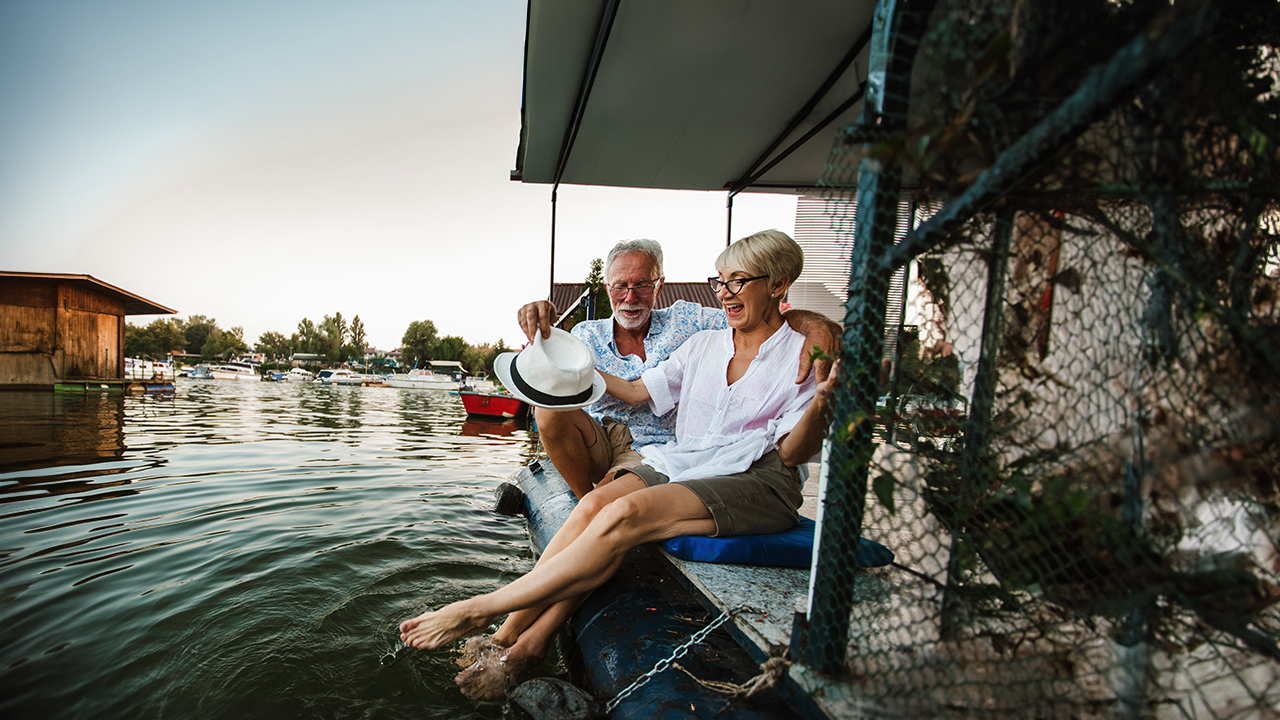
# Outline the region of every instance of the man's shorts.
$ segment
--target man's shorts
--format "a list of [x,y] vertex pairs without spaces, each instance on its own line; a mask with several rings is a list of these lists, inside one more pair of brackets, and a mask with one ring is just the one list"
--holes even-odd
[[[774,533],[789,530],[799,519],[799,509],[803,503],[802,488],[803,483],[797,469],[785,466],[776,450],[764,455],[745,471],[737,474],[684,481],[679,482],[694,492],[710,511],[717,527],[715,535],[720,537]],[[645,464],[627,470],[641,478],[649,486],[669,483],[669,478]]]
[[607,417],[603,425],[588,415],[594,427],[596,436],[595,442],[588,450],[590,458],[590,479],[593,485],[597,483],[610,472],[624,468],[634,467],[641,464],[642,458],[632,447],[633,438],[628,427]]

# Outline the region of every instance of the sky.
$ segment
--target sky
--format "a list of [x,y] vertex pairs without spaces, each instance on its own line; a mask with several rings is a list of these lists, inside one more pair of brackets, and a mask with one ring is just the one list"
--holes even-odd
[[[221,328],[242,327],[250,345],[268,330],[291,335],[304,317],[318,323],[326,315],[360,316],[372,346],[395,349],[410,322],[431,319],[440,335],[459,335],[472,344],[524,341],[515,319],[519,305],[546,297],[550,268],[551,186],[511,182],[520,131],[525,0],[360,0],[279,0],[186,2],[127,0],[0,0],[0,270],[87,274],[188,316],[214,317]],[[557,210],[555,280],[575,283],[619,240],[648,236],[663,243],[668,282],[707,278],[725,237],[725,194],[561,185]],[[795,198],[786,195],[742,194],[734,202],[735,236],[769,228],[794,232]],[[159,316],[129,316],[130,323],[143,326]]]

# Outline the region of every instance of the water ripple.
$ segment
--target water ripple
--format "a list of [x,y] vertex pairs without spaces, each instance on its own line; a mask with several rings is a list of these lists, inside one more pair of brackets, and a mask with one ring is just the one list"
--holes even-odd
[[533,456],[532,436],[522,425],[469,420],[456,397],[422,391],[181,380],[175,393],[165,396],[7,394],[0,413],[0,556],[0,712],[6,717],[200,716],[245,718],[296,715],[466,718],[491,712],[461,697],[451,681],[456,670],[447,653],[398,652],[396,663],[378,663],[393,647],[397,621],[443,602],[497,587],[532,566],[523,521],[490,513],[493,488]]

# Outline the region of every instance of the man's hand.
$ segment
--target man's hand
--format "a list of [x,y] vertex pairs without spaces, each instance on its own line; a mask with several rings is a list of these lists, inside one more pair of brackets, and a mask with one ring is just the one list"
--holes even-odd
[[[800,356],[796,384],[802,384],[807,378],[811,370],[816,372],[818,384],[826,381],[831,371],[832,360],[839,356],[841,330],[840,326],[819,313],[797,309],[787,310],[784,316],[791,327],[806,337],[805,345]],[[812,346],[817,346],[823,354],[812,353]]]
[[535,333],[540,329],[544,339],[549,338],[551,325],[557,318],[557,310],[549,301],[535,301],[520,308],[518,312],[518,322],[530,343],[534,338]]

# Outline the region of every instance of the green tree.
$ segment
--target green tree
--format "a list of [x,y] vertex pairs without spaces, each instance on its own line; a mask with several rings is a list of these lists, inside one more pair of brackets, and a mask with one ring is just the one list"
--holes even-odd
[[352,319],[349,330],[350,340],[350,344],[354,349],[355,355],[364,356],[367,342],[366,330],[363,323],[358,315]]
[[402,338],[402,361],[408,366],[428,363],[435,357],[434,351],[437,340],[437,333],[434,323],[429,320],[411,322]]
[[200,315],[192,315],[186,322],[183,328],[183,333],[186,341],[185,346],[186,352],[200,354],[206,359],[213,356],[204,356],[204,349],[211,334],[219,331],[216,320]]
[[432,357],[433,360],[450,361],[463,361],[465,353],[469,346],[463,338],[455,336],[446,336],[439,339],[436,344]]
[[155,320],[144,328],[130,324],[126,325],[124,353],[128,356],[150,359],[164,359],[169,352],[183,350],[187,343],[178,322],[172,319],[165,318]]
[[477,346],[469,346],[463,357],[462,362],[469,372],[476,374],[484,373],[493,376],[493,366],[495,358],[500,354],[510,350],[503,341],[499,340],[496,345],[485,344]]
[[314,323],[307,318],[303,318],[298,324],[297,331],[293,337],[294,341],[293,344],[296,352],[317,354],[321,351],[320,342],[320,335]]
[[158,352],[158,348],[149,329],[129,323],[125,328],[124,354],[128,357],[155,359]]
[[[603,273],[603,260],[598,258],[592,260],[588,275],[584,280],[583,290],[592,289],[595,302],[595,309],[594,318],[598,319],[612,317],[612,308]],[[586,320],[586,308],[584,304],[572,317],[573,324]]]
[[215,358],[230,359],[248,350],[248,346],[243,339],[243,327],[234,327],[229,330],[221,330],[215,326],[208,335],[204,344],[200,350],[201,359],[208,360]]
[[325,315],[322,321],[318,324],[317,329],[321,346],[320,352],[326,355],[330,362],[338,362],[346,360],[344,346],[348,336],[348,329],[347,324],[341,313],[337,312],[333,316]]
[[257,342],[254,346],[254,351],[276,358],[289,355],[290,339],[280,333],[272,331],[261,333]]
[[169,318],[155,320],[148,326],[162,355],[166,355],[171,352],[179,352],[185,349],[186,340],[179,321]]

